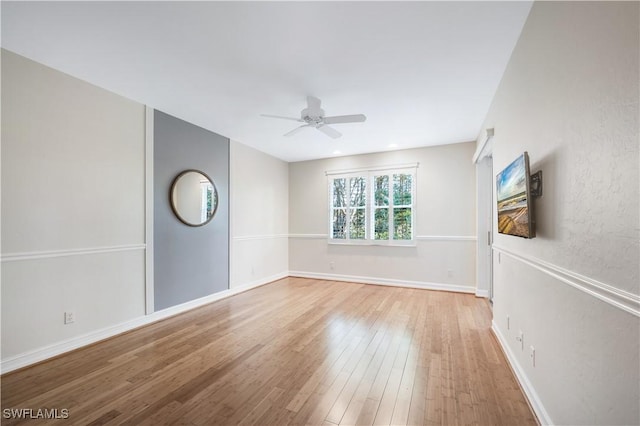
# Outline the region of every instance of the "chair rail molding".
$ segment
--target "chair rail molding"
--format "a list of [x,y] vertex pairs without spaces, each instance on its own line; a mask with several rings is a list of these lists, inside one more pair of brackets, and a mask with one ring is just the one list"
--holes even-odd
[[[477,241],[477,236],[474,235],[470,236],[446,235],[419,235],[415,237],[415,240],[420,241]],[[325,239],[329,238],[329,234],[288,234],[289,238],[304,239]]]
[[265,235],[251,235],[237,236],[233,236],[232,239],[236,241],[261,240],[274,239],[279,239],[288,238],[290,234],[267,234]]
[[562,282],[588,294],[600,300],[634,315],[640,318],[640,295],[636,295],[590,278],[548,262],[530,256],[519,254],[501,246],[493,245],[493,250],[506,255],[546,274]]
[[473,241],[473,242],[477,241],[477,236],[473,235],[474,236],[466,236],[444,235],[419,235],[414,238],[420,241]]
[[0,262],[9,262],[33,260],[51,258],[73,256],[91,255],[105,253],[130,251],[139,250],[145,250],[147,244],[131,244],[127,245],[108,246],[84,248],[57,250],[39,251],[2,254],[0,257]]
[[330,236],[327,234],[288,234],[289,238],[302,239],[326,239]]

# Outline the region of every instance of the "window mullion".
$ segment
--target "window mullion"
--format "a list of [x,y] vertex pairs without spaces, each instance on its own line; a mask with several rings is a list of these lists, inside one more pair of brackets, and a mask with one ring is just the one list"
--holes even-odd
[[333,216],[336,209],[336,204],[335,206],[334,201],[336,198],[335,177],[331,182],[331,207],[332,205],[331,214],[332,214],[331,219],[331,238],[335,238],[336,232],[335,226],[336,224]]
[[334,203],[333,201],[335,197],[334,192],[335,182],[335,178],[328,179],[329,188],[328,192],[329,198],[328,202],[329,204],[329,240],[333,239],[335,234],[334,225]]
[[414,172],[411,175],[412,182],[411,189],[411,240],[413,241],[415,238],[416,227],[415,220],[415,208],[414,208],[416,201],[416,176]]
[[374,239],[373,238],[374,233],[372,228],[374,223],[373,213],[374,209],[373,210],[371,201],[374,195],[373,190],[374,192],[372,177],[369,172],[367,175],[367,191],[366,210],[365,214],[366,220],[366,231],[365,238],[368,240]]
[[345,239],[350,241],[350,211],[351,185],[350,178],[347,177],[345,180]]

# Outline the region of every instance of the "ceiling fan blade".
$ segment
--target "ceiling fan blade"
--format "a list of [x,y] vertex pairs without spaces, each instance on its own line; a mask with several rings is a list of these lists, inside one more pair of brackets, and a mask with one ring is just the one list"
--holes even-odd
[[276,115],[264,114],[259,114],[264,117],[273,118],[284,119],[299,122],[303,122],[305,121],[299,118],[288,117]]
[[334,129],[326,125],[321,125],[315,128],[324,133],[330,137],[335,139],[341,137],[342,135],[341,133]]
[[284,134],[283,136],[287,137],[292,136],[296,134],[302,130],[304,128],[310,126],[307,124],[300,126]]
[[323,122],[327,124],[349,123],[358,122],[362,122],[366,121],[366,116],[362,114],[358,114],[354,115],[347,115],[328,117],[324,117]]
[[307,100],[308,108],[312,110],[316,110],[321,108],[321,100],[313,96],[307,96]]

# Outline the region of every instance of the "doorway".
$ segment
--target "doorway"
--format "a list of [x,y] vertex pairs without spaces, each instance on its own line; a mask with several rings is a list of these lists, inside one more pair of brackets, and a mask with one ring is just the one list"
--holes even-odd
[[476,165],[477,195],[477,281],[476,296],[488,298],[491,306],[493,305],[493,253],[492,246],[493,242],[494,196],[494,183],[492,148],[493,129],[489,130],[486,142],[480,147],[474,156],[474,161]]
[[488,297],[490,304],[493,305],[493,252],[492,248],[493,240],[493,215],[494,203],[493,192],[494,188],[493,165],[493,160],[491,156],[487,156],[477,163],[478,191],[478,282],[478,289],[480,292],[479,296]]

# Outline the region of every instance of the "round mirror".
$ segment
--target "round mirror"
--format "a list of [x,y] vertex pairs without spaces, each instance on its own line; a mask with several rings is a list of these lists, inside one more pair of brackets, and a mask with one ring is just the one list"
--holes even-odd
[[177,218],[182,222],[187,225],[196,227],[204,225],[212,219],[217,209],[218,201],[218,196],[216,188],[211,178],[201,171],[195,170],[185,170],[176,177],[171,185],[170,194],[170,204],[173,211]]

